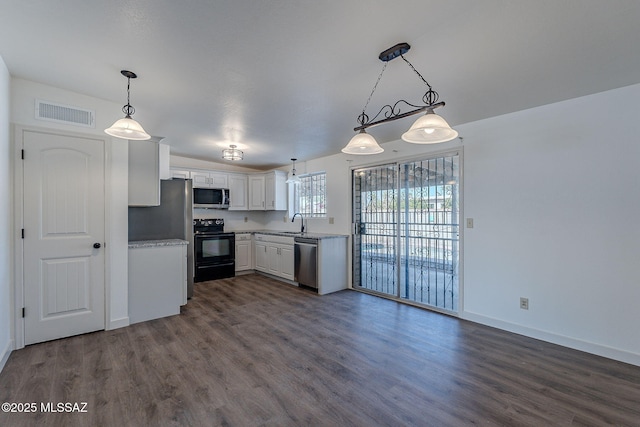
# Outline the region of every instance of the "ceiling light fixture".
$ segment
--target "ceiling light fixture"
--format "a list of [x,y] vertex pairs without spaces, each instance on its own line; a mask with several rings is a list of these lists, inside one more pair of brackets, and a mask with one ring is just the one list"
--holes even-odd
[[127,70],[122,70],[121,74],[127,78],[127,104],[121,109],[125,114],[125,118],[117,120],[111,127],[104,130],[108,135],[119,138],[131,140],[147,140],[152,137],[148,134],[147,134],[140,124],[131,117],[135,112],[135,108],[130,103],[130,79],[138,78],[136,74]]
[[[353,130],[358,132],[341,151],[348,154],[364,155],[381,153],[385,150],[380,147],[375,138],[366,132],[368,128],[424,112],[427,113],[415,121],[409,130],[402,135],[402,139],[410,143],[427,144],[443,142],[451,140],[458,136],[458,132],[451,128],[443,118],[434,113],[434,109],[444,106],[445,102],[438,102],[439,95],[415,68],[403,55],[410,49],[409,43],[400,43],[380,53],[379,58],[384,64],[381,72],[361,113],[356,120],[361,124]],[[374,93],[389,62],[400,56],[416,74],[428,88],[422,99],[424,105],[415,105],[403,100],[397,101],[393,106],[389,104],[382,107],[378,113],[371,119],[365,112],[368,105]],[[405,104],[416,109],[406,112],[401,112],[400,104]],[[385,115],[383,119],[377,120],[381,115]]]
[[222,152],[222,158],[226,160],[234,161],[239,160],[243,160],[243,151],[239,150],[238,150],[236,145],[230,145],[228,149],[223,149]]
[[292,164],[292,169],[289,173],[288,176],[288,180],[287,178],[286,183],[296,185],[301,183],[300,178],[297,176],[296,171],[295,164],[296,158],[291,158]]

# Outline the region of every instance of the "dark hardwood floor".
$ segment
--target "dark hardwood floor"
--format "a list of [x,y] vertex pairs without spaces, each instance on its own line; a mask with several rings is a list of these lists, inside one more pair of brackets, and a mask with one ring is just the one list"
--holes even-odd
[[[506,426],[605,425],[640,426],[640,368],[352,291],[321,296],[255,274],[236,278],[196,284],[196,293],[180,315],[143,323],[112,331],[99,332],[30,346],[12,353],[0,377],[1,402],[37,403],[37,413],[0,413],[0,426],[163,426],[167,425],[292,426],[423,426],[500,425]],[[40,402],[87,402],[86,413],[41,413]]]

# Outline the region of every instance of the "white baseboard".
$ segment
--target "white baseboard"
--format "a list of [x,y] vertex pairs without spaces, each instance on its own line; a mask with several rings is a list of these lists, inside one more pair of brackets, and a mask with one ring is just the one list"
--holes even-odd
[[13,340],[8,340],[7,344],[0,354],[0,372],[2,371],[13,349]]
[[112,330],[120,328],[129,326],[130,324],[130,320],[128,316],[119,319],[115,319],[109,322],[109,323],[106,328],[106,330]]
[[466,320],[533,338],[581,351],[608,358],[633,365],[640,366],[640,354],[637,354],[622,350],[581,340],[515,324],[473,313],[467,312],[460,313],[460,318]]

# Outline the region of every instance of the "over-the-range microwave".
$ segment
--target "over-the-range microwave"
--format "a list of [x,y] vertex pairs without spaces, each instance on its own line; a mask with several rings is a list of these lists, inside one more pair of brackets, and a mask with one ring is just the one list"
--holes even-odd
[[229,189],[202,188],[193,188],[193,208],[220,209],[229,209]]

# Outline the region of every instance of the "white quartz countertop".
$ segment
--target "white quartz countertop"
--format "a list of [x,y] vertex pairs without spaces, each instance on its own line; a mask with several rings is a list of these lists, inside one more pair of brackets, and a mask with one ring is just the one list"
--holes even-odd
[[341,234],[319,233],[308,232],[303,233],[295,232],[282,231],[264,230],[239,230],[237,231],[231,230],[237,234],[260,234],[281,236],[294,237],[301,237],[319,239],[343,238],[347,238],[349,235]]
[[131,248],[156,247],[188,245],[189,241],[178,239],[162,239],[158,240],[150,240],[132,241],[128,242],[128,247]]

